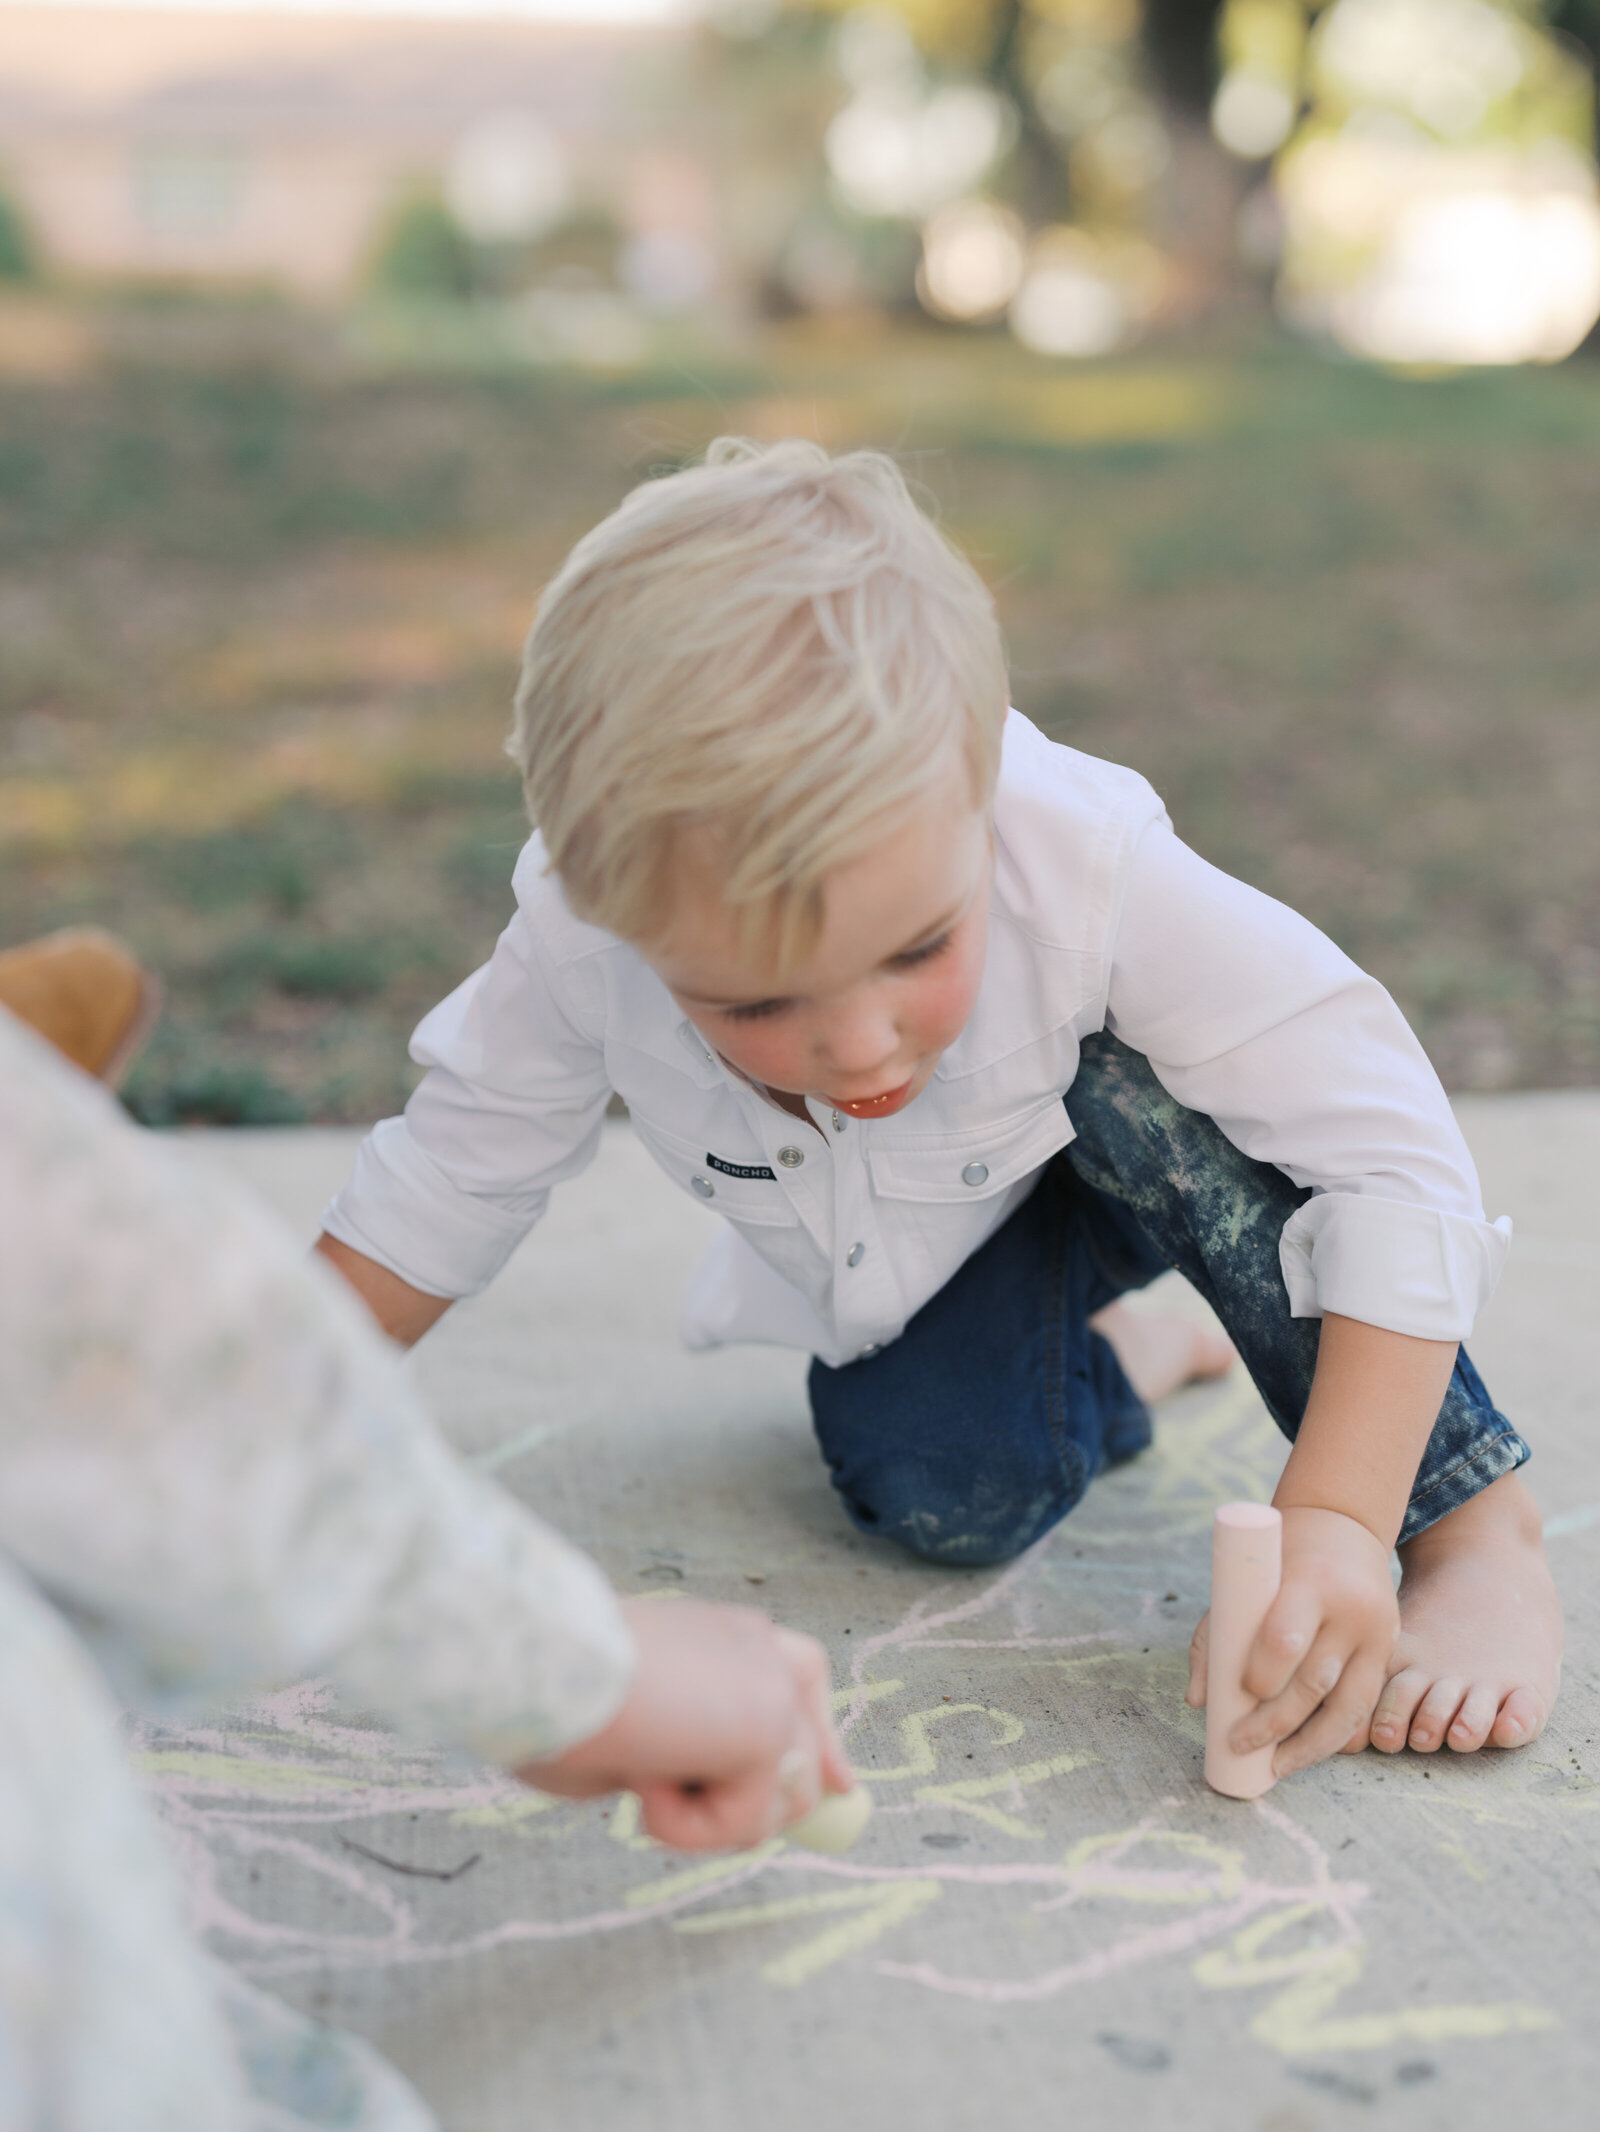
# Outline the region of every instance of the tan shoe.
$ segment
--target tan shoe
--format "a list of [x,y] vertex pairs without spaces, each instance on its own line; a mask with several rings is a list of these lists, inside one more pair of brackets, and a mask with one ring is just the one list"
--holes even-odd
[[75,926],[0,953],[0,1004],[36,1029],[79,1067],[114,1087],[122,1079],[160,1011],[160,985],[113,936],[97,928]]

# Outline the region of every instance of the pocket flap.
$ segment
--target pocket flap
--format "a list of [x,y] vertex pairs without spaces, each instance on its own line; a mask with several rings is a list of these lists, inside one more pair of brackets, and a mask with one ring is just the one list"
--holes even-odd
[[668,1131],[635,1112],[630,1115],[634,1131],[660,1167],[680,1186],[713,1212],[741,1225],[772,1226],[798,1226],[800,1219],[775,1171],[759,1148],[718,1152]]
[[992,1197],[1038,1169],[1076,1136],[1062,1098],[1052,1096],[1043,1104],[993,1124],[935,1136],[871,1136],[867,1153],[874,1189],[883,1197],[929,1202],[961,1202]]

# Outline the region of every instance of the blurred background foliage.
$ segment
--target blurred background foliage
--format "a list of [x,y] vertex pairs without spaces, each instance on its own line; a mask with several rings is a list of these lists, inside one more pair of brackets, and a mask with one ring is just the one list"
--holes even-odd
[[[360,26],[307,58],[181,49],[159,69],[147,29],[116,95],[33,69],[34,128],[0,107],[0,945],[82,919],[121,930],[164,975],[169,1013],[126,1093],[151,1123],[367,1119],[404,1099],[410,1026],[492,946],[525,827],[501,745],[519,644],[542,578],[632,482],[689,460],[723,430],[892,448],[995,587],[1021,706],[1056,736],[1143,769],[1205,855],[1305,910],[1395,990],[1454,1089],[1600,1081],[1600,777],[1594,675],[1600,667],[1600,370],[1587,343],[1600,302],[1592,57],[1600,0],[1222,0],[917,0],[871,8],[723,0],[691,27],[594,36]],[[307,154],[314,120],[371,160],[358,197]],[[132,209],[75,224],[92,153]]]

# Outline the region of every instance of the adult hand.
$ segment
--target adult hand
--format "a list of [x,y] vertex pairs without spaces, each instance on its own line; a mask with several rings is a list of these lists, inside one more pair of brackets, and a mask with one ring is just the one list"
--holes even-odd
[[809,1813],[825,1792],[847,1793],[854,1781],[831,1717],[827,1655],[814,1639],[779,1627],[757,1610],[689,1601],[623,1603],[636,1648],[636,1671],[626,1700],[606,1728],[548,1761],[525,1765],[515,1772],[526,1783],[561,1796],[584,1798],[627,1789],[638,1795],[645,1831],[664,1844],[690,1851],[752,1847]]
[[[1280,1590],[1250,1651],[1243,1685],[1259,1702],[1234,1728],[1227,1745],[1240,1754],[1279,1741],[1273,1772],[1284,1777],[1340,1750],[1357,1737],[1365,1744],[1366,1729],[1384,1684],[1400,1622],[1386,1548],[1366,1525],[1340,1512],[1308,1507],[1283,1509],[1283,1575]],[[1201,1706],[1207,1697],[1208,1616],[1198,1626],[1190,1650],[1189,1704]]]

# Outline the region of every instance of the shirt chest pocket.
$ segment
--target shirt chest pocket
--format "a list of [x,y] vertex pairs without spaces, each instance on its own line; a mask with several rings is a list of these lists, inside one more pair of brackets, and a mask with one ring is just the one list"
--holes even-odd
[[684,1190],[709,1209],[742,1226],[798,1226],[800,1219],[773,1167],[759,1148],[724,1152],[664,1128],[635,1112],[632,1118],[633,1129],[661,1168]]
[[884,1198],[923,1202],[968,1203],[994,1197],[1033,1173],[1076,1136],[1061,1098],[1053,1096],[1011,1117],[957,1132],[921,1136],[871,1137],[867,1153],[874,1191]]

